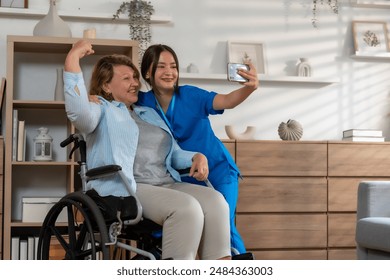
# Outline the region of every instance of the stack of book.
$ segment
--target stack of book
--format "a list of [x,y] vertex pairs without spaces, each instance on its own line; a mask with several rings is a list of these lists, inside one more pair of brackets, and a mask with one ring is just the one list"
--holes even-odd
[[385,137],[383,137],[383,135],[382,130],[370,129],[351,129],[343,131],[343,139],[341,139],[345,141],[364,142],[383,142],[385,141]]
[[38,243],[39,237],[35,236],[26,236],[22,237],[18,236],[13,236],[11,239],[11,259],[14,260],[35,260],[37,259],[37,255]]

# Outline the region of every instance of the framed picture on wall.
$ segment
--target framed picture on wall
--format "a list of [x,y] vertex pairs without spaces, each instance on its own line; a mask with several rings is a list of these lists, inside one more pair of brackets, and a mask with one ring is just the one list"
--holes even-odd
[[264,43],[259,42],[237,41],[228,41],[228,62],[233,63],[244,63],[247,61],[251,61],[255,66],[258,74],[266,74],[266,65],[265,54]]
[[0,7],[9,8],[28,8],[28,0],[0,0]]
[[381,55],[386,54],[389,52],[387,24],[383,21],[352,21],[352,30],[354,39],[355,55]]

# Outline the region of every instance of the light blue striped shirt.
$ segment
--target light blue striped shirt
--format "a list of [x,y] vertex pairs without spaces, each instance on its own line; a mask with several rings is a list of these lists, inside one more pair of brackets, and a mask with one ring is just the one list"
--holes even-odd
[[[123,171],[130,183],[132,190],[136,191],[136,184],[133,174],[133,167],[138,141],[139,132],[138,127],[132,118],[125,104],[115,101],[109,102],[100,97],[101,104],[91,103],[88,99],[88,94],[85,85],[82,73],[76,73],[64,72],[65,105],[68,118],[80,132],[84,135],[87,145],[87,168],[93,168],[106,165],[115,164],[122,166]],[[174,139],[165,123],[153,109],[146,107],[135,106],[134,110],[141,119],[147,122],[160,127],[169,133],[172,138],[172,143],[170,151],[166,159],[167,168],[173,178],[177,181],[181,181],[180,176],[176,169],[183,169],[191,166],[193,157],[196,152],[185,151],[180,148]],[[87,187],[92,187],[102,196],[112,195],[117,196],[128,196],[129,193],[119,176],[111,177],[90,181]]]

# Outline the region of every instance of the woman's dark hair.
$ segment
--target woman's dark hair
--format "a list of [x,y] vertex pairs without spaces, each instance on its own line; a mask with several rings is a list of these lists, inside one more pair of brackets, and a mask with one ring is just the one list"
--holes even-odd
[[[156,44],[149,47],[148,47],[143,56],[141,64],[141,73],[143,78],[150,86],[154,87],[154,76],[157,68],[160,55],[163,51],[167,51],[172,54],[173,57],[175,61],[178,73],[178,75],[177,82],[175,86],[175,91],[178,87],[179,81],[179,62],[176,54],[174,50],[170,47],[166,45],[160,44]],[[151,66],[151,75],[147,77],[147,74]]]
[[135,78],[139,80],[140,79],[140,75],[139,71],[132,61],[131,58],[125,55],[117,54],[109,55],[100,58],[99,61],[95,65],[92,73],[90,87],[90,95],[97,95],[101,96],[107,100],[110,101],[114,100],[111,93],[105,92],[103,88],[104,84],[108,83],[112,80],[114,73],[114,66],[119,65],[125,65],[130,67],[134,72]]

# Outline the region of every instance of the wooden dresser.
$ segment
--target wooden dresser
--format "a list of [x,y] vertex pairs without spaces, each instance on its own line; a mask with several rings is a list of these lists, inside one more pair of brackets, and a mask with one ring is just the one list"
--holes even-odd
[[318,141],[236,141],[224,143],[234,156],[244,178],[240,183],[239,199],[237,210],[237,226],[249,250],[255,253],[257,259],[355,259],[355,221],[358,183],[363,180],[390,180],[390,143],[361,143]]

